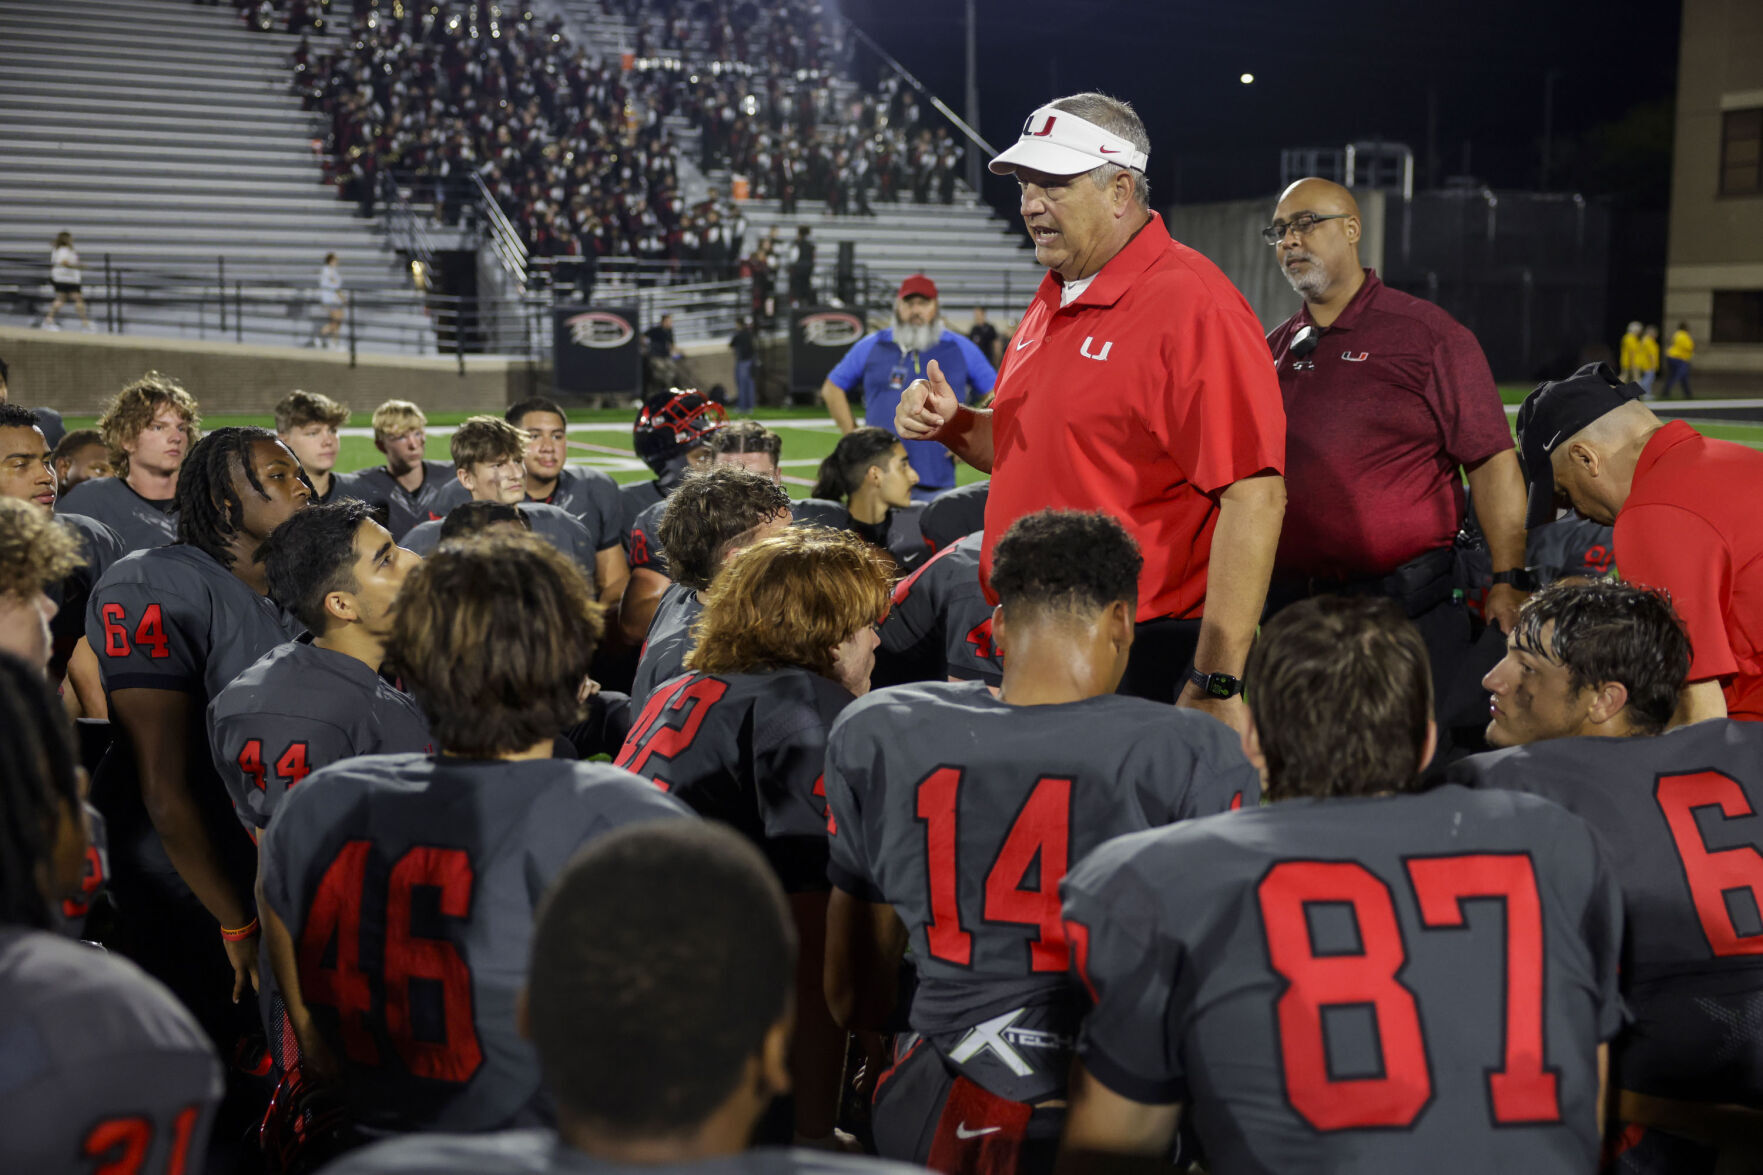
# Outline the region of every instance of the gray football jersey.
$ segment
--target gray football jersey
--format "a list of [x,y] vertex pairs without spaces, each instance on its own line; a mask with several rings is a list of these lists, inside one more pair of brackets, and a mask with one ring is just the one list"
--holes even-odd
[[564,1143],[552,1130],[532,1129],[477,1135],[422,1135],[386,1141],[343,1157],[324,1169],[324,1175],[915,1175],[923,1175],[923,1168],[876,1159],[795,1148],[758,1148],[734,1155],[674,1164],[630,1164],[596,1159]]
[[1530,530],[1527,537],[1526,564],[1543,586],[1565,577],[1578,576],[1597,578],[1609,574],[1614,566],[1615,550],[1612,527],[1600,524],[1574,514],[1569,515]]
[[1149,1104],[1186,1103],[1215,1175],[1249,1172],[1581,1173],[1597,1169],[1597,1051],[1624,1023],[1617,978],[1622,927],[1620,894],[1590,828],[1571,813],[1536,797],[1448,785],[1423,794],[1319,801],[1306,799],[1121,837],[1072,870],[1063,887],[1073,969],[1095,1001],[1083,1025],[1078,1052],[1092,1075],[1121,1096]]
[[567,466],[560,470],[557,485],[549,497],[542,499],[528,499],[528,503],[547,504],[560,508],[572,515],[586,527],[596,550],[605,550],[624,543],[626,531],[624,508],[617,483],[607,474],[598,470]]
[[454,473],[453,464],[425,460],[422,464],[425,477],[415,492],[404,490],[383,465],[340,476],[340,483],[331,499],[354,498],[385,509],[387,516],[386,527],[397,541],[418,523],[444,517],[446,510],[461,500],[464,492]]
[[551,1109],[541,1095],[536,1053],[515,1029],[515,1006],[528,961],[535,910],[547,888],[579,848],[613,828],[650,820],[692,818],[689,810],[645,780],[610,765],[559,760],[495,761],[405,754],[358,757],[314,772],[286,796],[259,843],[262,895],[296,944],[302,996],[342,1066],[340,1089],[359,1122],[378,1130],[490,1129],[548,1121]]
[[162,985],[119,956],[50,933],[0,927],[0,1169],[34,1175],[90,1175],[95,1171],[200,1174],[223,1086],[221,1067],[211,1044],[192,1016]]
[[165,509],[135,492],[121,476],[87,480],[73,488],[56,503],[56,513],[84,515],[109,527],[120,539],[126,551],[131,552],[169,545],[177,540],[177,514],[167,501]]
[[433,752],[434,744],[425,718],[413,698],[397,689],[356,658],[319,647],[303,637],[273,649],[233,680],[210,704],[207,711],[208,742],[215,767],[227,788],[237,815],[251,830],[265,827],[285,794],[313,771],[353,756],[378,753]]
[[618,486],[622,512],[620,530],[629,555],[634,562],[636,552],[629,549],[632,538],[631,531],[637,517],[653,505],[666,499],[668,491],[663,489],[659,480],[651,480],[623,483]]
[[[584,570],[591,584],[594,577],[596,551],[593,542],[593,537],[579,520],[561,508],[540,503],[524,503],[518,508],[526,515],[533,533],[545,539]],[[400,541],[400,545],[426,558],[439,546],[444,519],[436,519],[416,525]]]
[[1068,944],[1059,913],[1058,883],[1068,870],[1104,841],[1121,834],[1258,803],[1260,782],[1231,729],[1209,717],[1129,696],[1107,695],[1059,705],[1016,706],[1000,701],[980,682],[901,685],[872,692],[848,706],[830,731],[825,770],[831,882],[859,899],[892,905],[908,932],[919,981],[909,1014],[911,1026],[943,1047],[945,1038],[1017,1009],[1028,1009],[1009,1026],[1064,1042],[978,1049],[971,1057],[950,1053],[970,1078],[1012,1101],[1038,1100],[1061,1090],[1077,1002],[1067,979]]
[[642,650],[630,695],[634,711],[640,713],[657,687],[684,672],[684,660],[696,643],[691,630],[705,609],[694,590],[676,582],[668,587],[657,606]]
[[107,570],[127,553],[127,549],[115,531],[103,523],[81,514],[57,513],[57,523],[77,539],[83,564],[64,580],[46,587],[46,592],[59,608],[51,623],[54,651],[51,667],[51,679],[59,680],[75,645],[84,634],[86,605],[92,589]]
[[895,586],[890,611],[879,629],[882,650],[895,659],[900,671],[927,679],[981,680],[996,686],[1002,681],[1003,658],[992,637],[993,606],[986,600],[979,578],[982,533],[973,533],[942,549]]

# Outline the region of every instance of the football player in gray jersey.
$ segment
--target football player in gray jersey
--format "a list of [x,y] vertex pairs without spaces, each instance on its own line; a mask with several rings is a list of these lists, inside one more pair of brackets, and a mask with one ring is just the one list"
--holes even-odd
[[335,1077],[346,1105],[361,1124],[373,1130],[489,1129],[550,1122],[553,1110],[540,1091],[537,1058],[515,1031],[515,1009],[538,898],[575,852],[613,827],[650,820],[691,818],[690,810],[641,778],[611,765],[551,759],[553,741],[579,714],[578,694],[600,634],[600,611],[580,570],[543,541],[525,535],[488,537],[446,546],[409,574],[399,596],[386,649],[428,717],[440,753],[361,756],[316,771],[287,794],[262,837],[259,900],[266,950],[309,1076]]
[[312,488],[314,505],[324,504],[336,498],[342,479],[333,473],[340,448],[339,430],[349,422],[350,408],[325,395],[296,389],[282,398],[274,408],[275,428],[278,438],[295,453]]
[[557,1128],[476,1135],[423,1135],[390,1141],[353,1153],[326,1170],[328,1175],[902,1175],[922,1169],[798,1147],[748,1149],[750,1136],[775,1096],[790,1089],[789,1044],[793,1018],[792,981],[797,944],[783,894],[759,852],[737,834],[713,824],[676,822],[612,831],[576,857],[554,885],[538,917],[520,1022],[538,1053],[546,1086],[557,1106]]
[[1612,581],[1549,586],[1525,603],[1503,659],[1483,680],[1491,695],[1488,742],[1507,749],[1469,757],[1447,768],[1447,778],[1477,787],[1503,788],[1540,795],[1583,817],[1609,845],[1623,893],[1627,929],[1622,983],[1632,1019],[1613,1047],[1611,1080],[1618,1093],[1620,1171],[1693,1174],[1714,1171],[1728,1149],[1727,1170],[1763,1168],[1763,886],[1763,724],[1715,718],[1670,730],[1690,663],[1689,641],[1667,598],[1648,589]]
[[788,529],[733,556],[709,590],[697,646],[686,658],[687,673],[657,688],[615,762],[646,776],[705,816],[735,826],[764,850],[786,891],[803,943],[797,975],[798,1021],[792,1056],[797,1137],[821,1140],[832,1135],[846,1035],[830,1018],[822,992],[823,946],[827,899],[827,842],[823,774],[827,731],[840,711],[869,688],[878,620],[886,609],[892,566],[880,554],[849,533]]
[[1054,1155],[1080,1007],[1069,978],[1057,886],[1067,870],[1109,837],[1257,802],[1258,780],[1229,729],[1214,719],[1116,693],[1131,645],[1141,555],[1127,531],[1105,515],[1046,511],[1020,519],[999,543],[992,580],[1001,601],[993,629],[1008,655],[997,696],[981,681],[877,689],[845,709],[829,736],[825,779],[830,833],[827,993],[833,1014],[850,1027],[884,1028],[897,1000],[894,978],[908,944],[919,976],[907,1018],[912,1030],[895,1041],[896,1066],[878,1084],[872,1118],[879,1152],[947,1171],[1046,1171]]
[[444,517],[443,497],[457,493],[457,484],[447,463],[426,460],[426,416],[418,405],[405,400],[389,400],[377,406],[372,417],[375,446],[387,457],[384,464],[339,476],[333,494],[355,498],[384,509],[388,531],[399,541],[417,524]]
[[[419,555],[428,556],[438,545],[445,514],[468,501],[492,501],[521,506],[532,532],[556,547],[579,566],[592,582],[597,573],[596,539],[575,516],[557,506],[525,502],[522,457],[528,439],[507,422],[493,416],[474,416],[461,423],[449,441],[457,480],[450,493],[442,497],[435,507],[442,517],[417,525],[398,541]],[[597,596],[604,604],[607,594],[606,585],[597,585]]]
[[1285,608],[1264,627],[1246,665],[1250,724],[1242,743],[1264,774],[1269,806],[1132,834],[1105,844],[1069,874],[1062,889],[1073,971],[1093,1001],[1079,1037],[1061,1170],[1167,1170],[1180,1119],[1188,1113],[1213,1175],[1408,1172],[1580,1175],[1598,1168],[1607,1045],[1624,1020],[1617,983],[1623,914],[1614,875],[1593,831],[1579,818],[1540,798],[1447,785],[1422,792],[1421,775],[1437,744],[1427,653],[1419,633],[1390,600],[1322,596]]
[[260,549],[271,598],[307,627],[307,634],[270,651],[236,678],[208,705],[207,718],[210,751],[239,818],[255,836],[267,825],[281,799],[308,774],[337,761],[363,754],[433,751],[433,740],[415,700],[380,677],[394,600],[409,571],[421,560],[395,543],[362,501],[345,500],[306,509],[278,527]]
[[164,988],[122,958],[54,934],[54,905],[77,893],[87,839],[82,820],[75,759],[65,714],[35,667],[0,653],[0,833],[0,1074],[0,1169],[46,1175],[86,1175],[97,1170],[201,1173],[222,1085],[216,1053],[194,1020]]
[[561,406],[547,398],[531,398],[509,406],[504,419],[528,438],[523,460],[525,475],[525,502],[557,506],[575,517],[589,532],[596,552],[594,574],[602,603],[614,607],[620,598],[630,571],[625,550],[625,514],[617,483],[603,471],[566,465],[568,420]]
[[307,505],[310,493],[293,454],[265,428],[222,428],[201,439],[183,464],[178,485],[180,543],[130,554],[114,564],[94,589],[86,613],[86,639],[97,655],[116,737],[93,779],[93,801],[107,820],[117,906],[130,911],[111,942],[172,987],[230,1054],[241,1011],[227,1004],[216,972],[231,965],[235,1003],[255,987],[258,955],[251,891],[256,855],[239,827],[207,750],[206,703],[258,658],[299,629],[266,595],[266,574],[254,553],[276,527]]
[[686,656],[695,641],[691,631],[703,608],[702,596],[725,562],[735,553],[791,525],[790,502],[782,488],[767,477],[734,465],[720,465],[687,476],[666,502],[659,533],[674,579],[656,610],[643,646],[631,692],[633,707],[640,712],[658,685],[682,673]]
[[117,461],[116,476],[88,481],[71,489],[59,505],[62,510],[95,518],[116,532],[129,552],[170,544],[177,538],[176,496],[180,467],[199,436],[200,413],[195,399],[176,381],[153,371],[120,390],[99,419],[98,429]]
[[849,513],[847,528],[890,555],[904,576],[926,560],[932,551],[922,527],[925,504],[912,501],[912,490],[919,480],[900,439],[883,428],[864,426],[844,435],[820,466],[814,487],[810,490],[811,498],[845,503]]

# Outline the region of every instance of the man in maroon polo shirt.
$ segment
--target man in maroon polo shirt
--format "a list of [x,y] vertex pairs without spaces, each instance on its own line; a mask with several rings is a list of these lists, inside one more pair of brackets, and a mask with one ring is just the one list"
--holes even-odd
[[1019,142],[990,163],[995,174],[1015,173],[1022,191],[1021,212],[1047,274],[1005,353],[989,412],[962,406],[936,364],[904,393],[894,424],[902,438],[939,440],[970,465],[992,473],[985,518],[982,583],[989,572],[992,543],[1019,517],[1048,508],[1107,512],[1128,528],[1144,555],[1132,649],[1121,692],[1201,709],[1242,730],[1248,721],[1239,680],[1260,618],[1284,505],[1284,413],[1259,327],[1244,298],[1208,259],[1171,239],[1161,217],[1150,210],[1144,172],[1149,140],[1130,104],[1090,92],[1057,100],[1031,114]]
[[1453,725],[1473,728],[1486,722],[1478,680],[1500,655],[1492,649],[1477,658],[1471,616],[1456,596],[1454,540],[1465,516],[1461,469],[1465,470],[1496,575],[1487,602],[1488,618],[1509,633],[1531,583],[1525,568],[1524,484],[1506,418],[1489,366],[1474,336],[1436,305],[1387,287],[1358,260],[1361,220],[1353,194],[1336,183],[1311,177],[1286,189],[1263,236],[1275,249],[1282,272],[1305,303],[1269,335],[1288,421],[1287,474],[1290,497],[1269,594],[1269,613],[1308,595],[1370,594],[1394,597],[1421,631],[1431,657],[1441,736]]
[[1690,636],[1693,660],[1676,717],[1677,725],[1720,717],[1763,722],[1763,526],[1756,506],[1763,501],[1763,454],[1740,444],[1706,438],[1682,421],[1664,423],[1640,401],[1641,386],[1621,383],[1606,364],[1589,364],[1567,379],[1541,384],[1523,403],[1517,419],[1525,475],[1530,478],[1528,524],[1534,527],[1553,518],[1559,498],[1565,498],[1579,514],[1613,528],[1617,566],[1624,580],[1667,591]]

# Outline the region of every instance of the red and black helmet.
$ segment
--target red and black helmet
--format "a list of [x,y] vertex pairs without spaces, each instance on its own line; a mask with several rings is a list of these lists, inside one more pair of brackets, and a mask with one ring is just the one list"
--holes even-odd
[[646,399],[634,425],[633,440],[636,454],[659,475],[665,475],[678,459],[728,422],[722,406],[695,389],[674,389],[652,395]]

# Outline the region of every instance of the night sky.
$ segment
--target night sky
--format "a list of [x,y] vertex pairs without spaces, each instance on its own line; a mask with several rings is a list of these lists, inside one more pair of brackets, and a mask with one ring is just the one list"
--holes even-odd
[[[1678,3],[1598,3],[1591,0],[1482,0],[1478,3],[1360,0],[1303,3],[1240,0],[1203,4],[1177,0],[978,0],[981,131],[999,149],[1013,140],[1029,111],[1052,96],[1095,87],[1132,101],[1147,124],[1152,144],[1149,172],[1155,205],[1271,195],[1278,189],[1280,150],[1379,138],[1407,143],[1415,152],[1417,187],[1466,172],[1499,188],[1534,188],[1539,184],[1545,77],[1556,69],[1553,186],[1645,205],[1662,204],[1669,165],[1669,103],[1674,92],[1680,15]],[[839,0],[842,10],[959,112],[963,108],[963,0]],[[1436,155],[1427,166],[1429,88],[1436,99]]]

